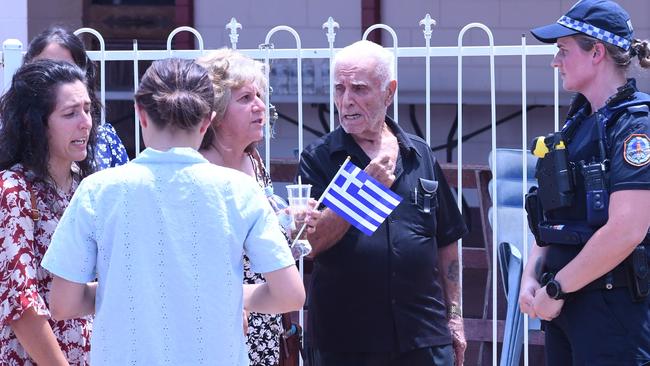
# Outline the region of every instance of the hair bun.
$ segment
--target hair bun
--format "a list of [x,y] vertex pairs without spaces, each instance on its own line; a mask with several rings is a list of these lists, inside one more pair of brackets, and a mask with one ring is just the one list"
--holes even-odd
[[158,106],[159,113],[167,118],[179,127],[183,129],[190,128],[196,124],[196,122],[209,113],[209,109],[203,101],[199,99],[191,92],[183,90],[178,90],[174,92],[153,96]]
[[135,96],[136,103],[145,109],[152,121],[160,127],[173,127],[183,129],[192,129],[199,125],[203,119],[209,115],[212,109],[214,95],[209,76],[206,70],[191,60],[183,60],[176,58],[156,60],[145,72]]

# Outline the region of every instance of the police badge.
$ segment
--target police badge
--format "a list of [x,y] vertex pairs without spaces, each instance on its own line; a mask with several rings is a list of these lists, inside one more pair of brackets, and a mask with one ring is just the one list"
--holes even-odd
[[631,134],[625,141],[625,147],[623,152],[625,161],[631,165],[639,167],[648,164],[650,161],[650,140],[646,134]]

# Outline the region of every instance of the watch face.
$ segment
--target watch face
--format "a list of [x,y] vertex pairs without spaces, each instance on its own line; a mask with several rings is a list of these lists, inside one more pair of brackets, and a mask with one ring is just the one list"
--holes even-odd
[[553,279],[553,280],[549,281],[546,286],[546,291],[549,297],[553,299],[558,299],[558,298],[560,294],[560,290],[558,282]]

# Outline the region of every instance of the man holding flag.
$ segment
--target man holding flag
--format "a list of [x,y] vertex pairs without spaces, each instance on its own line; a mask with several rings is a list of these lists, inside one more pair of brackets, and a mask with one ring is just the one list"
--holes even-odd
[[312,194],[327,206],[316,224],[307,219],[310,230],[307,237],[313,248],[314,266],[308,299],[308,333],[312,366],[403,365],[462,365],[466,345],[460,308],[459,262],[456,242],[467,230],[441,169],[426,142],[405,132],[386,115],[397,86],[393,70],[394,59],[391,52],[369,41],[359,41],[339,51],[334,60],[335,101],[341,126],[302,151],[298,174],[304,183],[312,184]]

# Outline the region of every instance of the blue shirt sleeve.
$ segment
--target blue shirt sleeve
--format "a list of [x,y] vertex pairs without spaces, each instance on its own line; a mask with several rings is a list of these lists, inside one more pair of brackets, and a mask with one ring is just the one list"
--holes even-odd
[[623,190],[646,190],[650,189],[650,119],[646,113],[639,113],[637,114],[628,114],[621,117],[615,127],[612,141],[610,145],[610,182],[611,192]]
[[107,122],[98,127],[96,148],[95,155],[99,170],[126,164],[129,160],[127,152],[122,142],[113,126]]
[[230,213],[238,216],[235,222],[240,231],[244,233],[244,251],[250,260],[251,268],[255,273],[267,273],[287,267],[295,263],[285,237],[280,227],[277,216],[265,198],[262,191],[255,181],[246,176],[233,191],[234,206],[230,208]]

